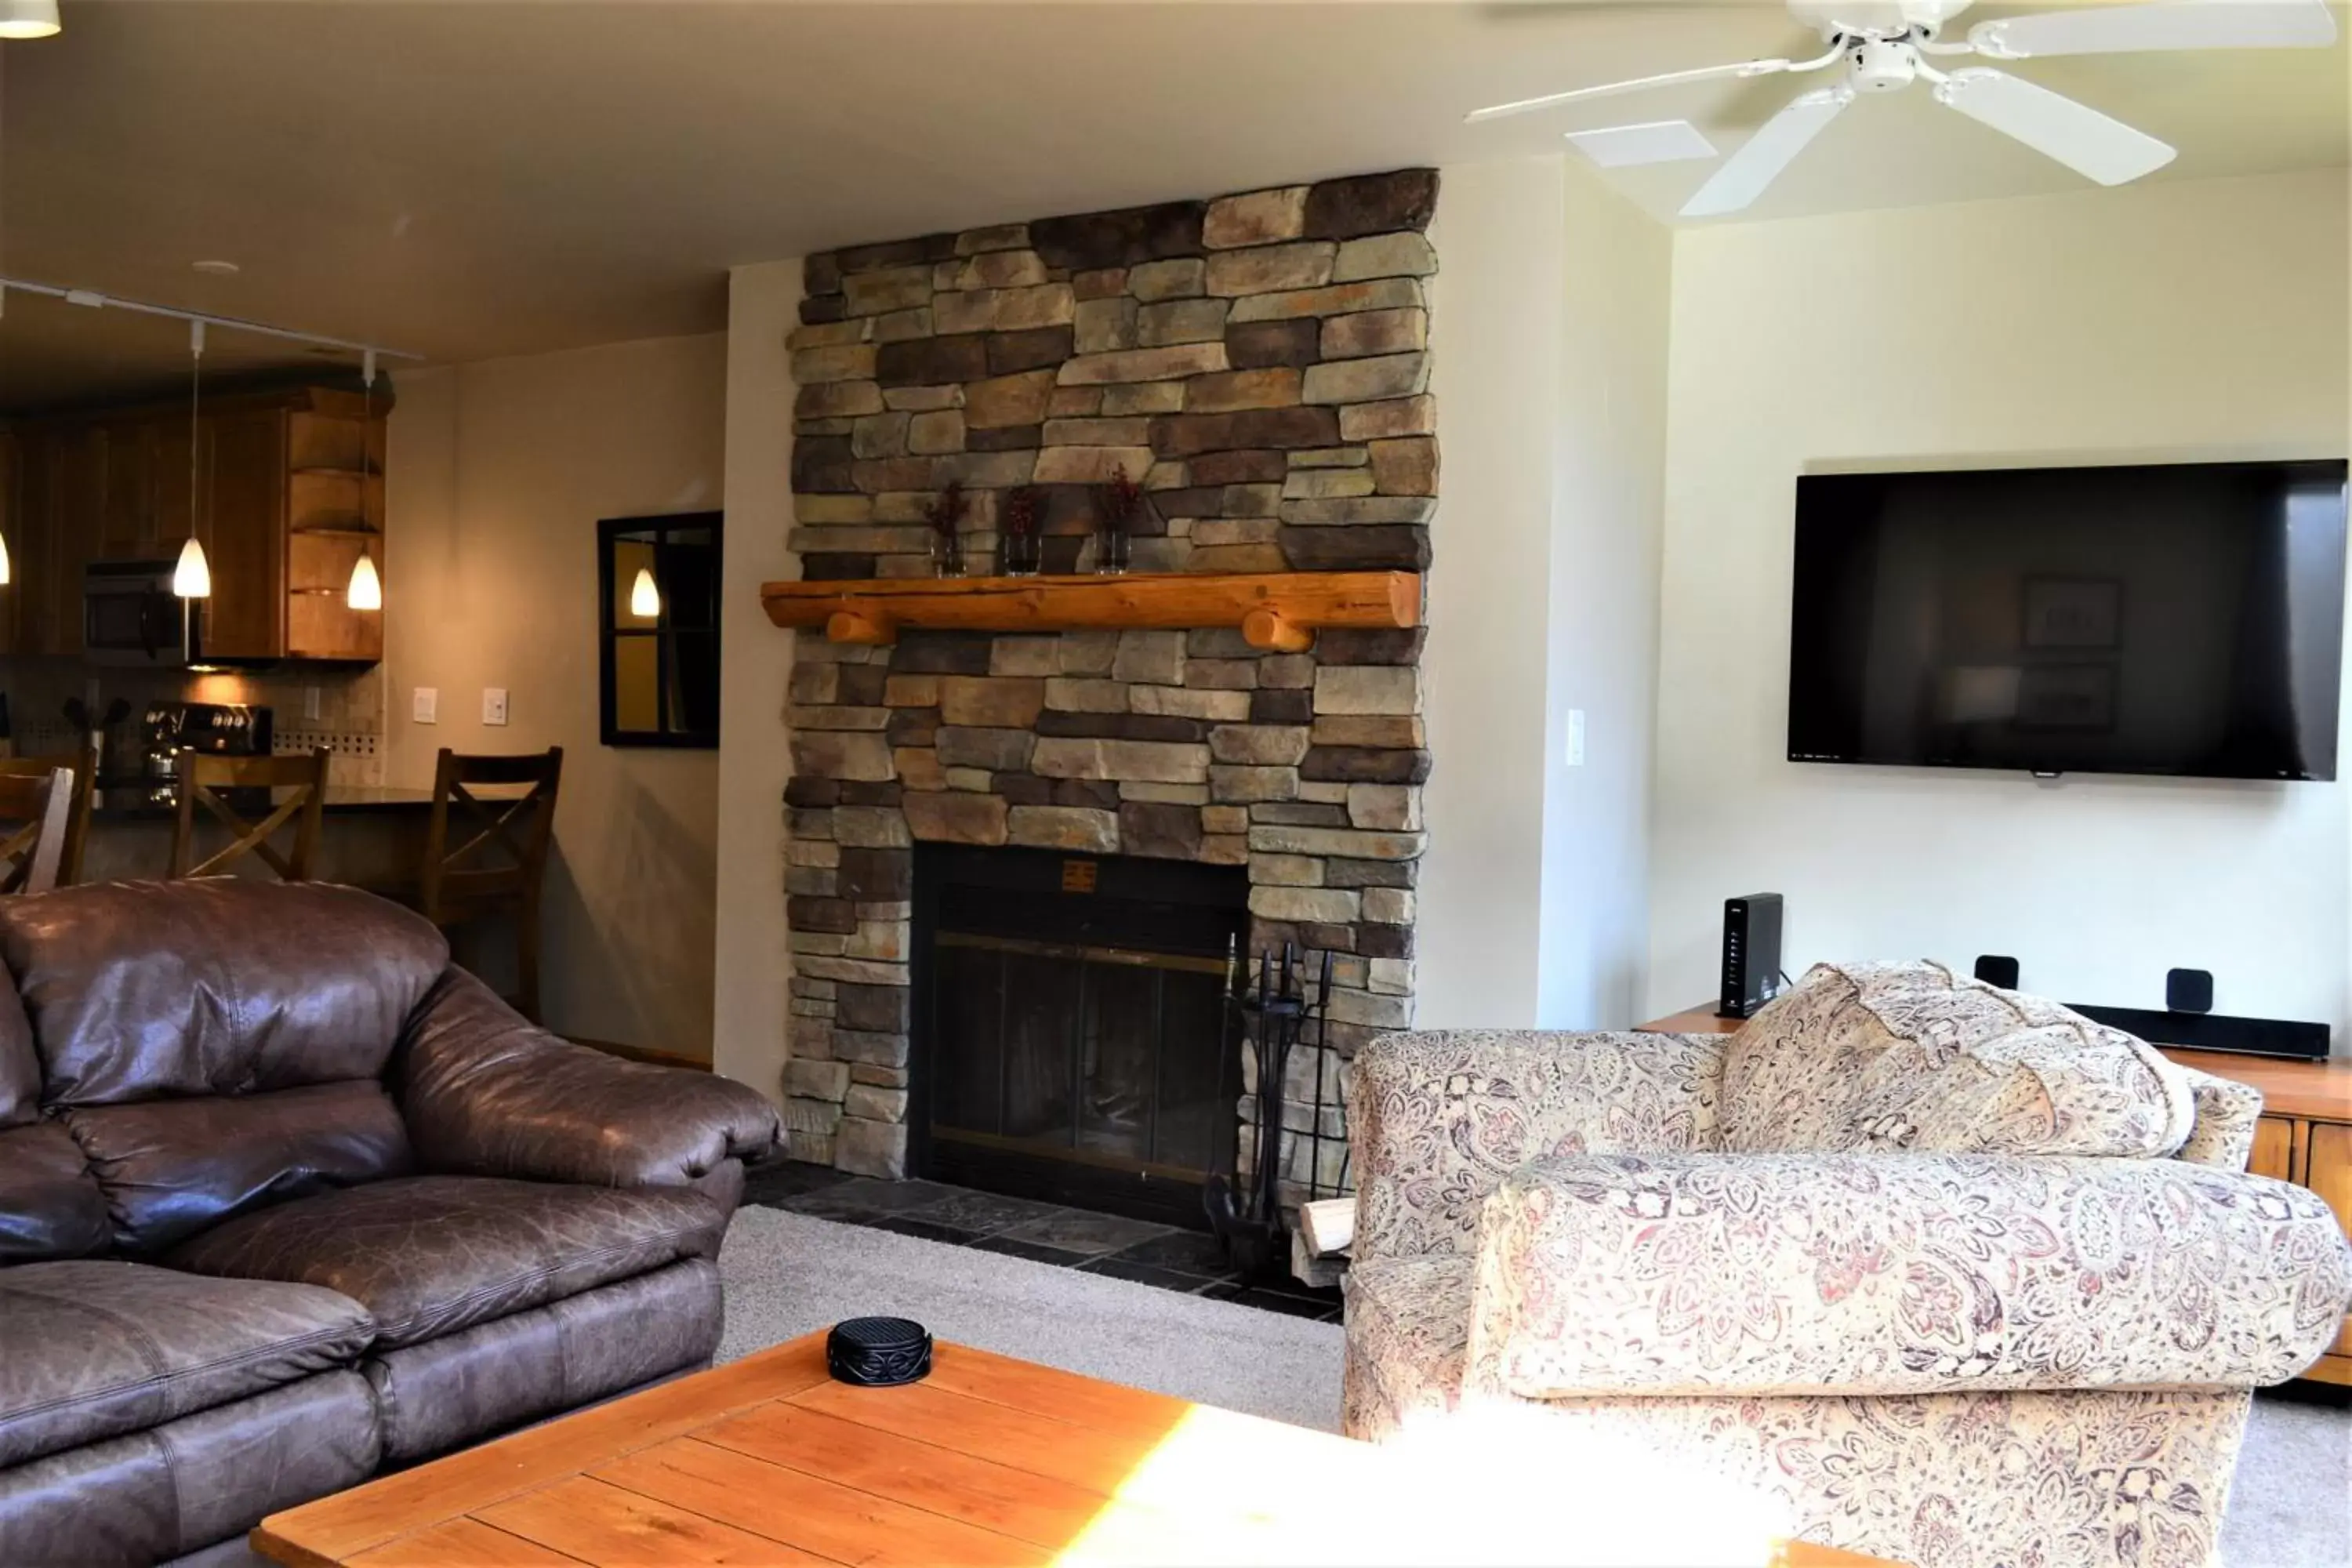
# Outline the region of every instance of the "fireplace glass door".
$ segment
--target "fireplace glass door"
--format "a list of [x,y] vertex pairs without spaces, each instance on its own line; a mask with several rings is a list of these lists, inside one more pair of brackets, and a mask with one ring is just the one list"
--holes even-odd
[[1228,940],[1238,942],[1245,888],[1212,868],[1116,858],[1082,859],[1021,850],[924,852],[918,868],[919,1167],[938,1179],[1198,1225],[1200,1184],[1232,1162],[1239,1089],[1237,1056],[1224,1010]]

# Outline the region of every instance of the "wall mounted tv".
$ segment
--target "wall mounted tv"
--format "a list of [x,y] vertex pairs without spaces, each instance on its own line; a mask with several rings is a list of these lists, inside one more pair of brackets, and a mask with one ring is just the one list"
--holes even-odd
[[1802,476],[1798,481],[1788,750],[1791,761],[2288,780],[2335,778],[2347,552],[2347,463],[2336,460]]

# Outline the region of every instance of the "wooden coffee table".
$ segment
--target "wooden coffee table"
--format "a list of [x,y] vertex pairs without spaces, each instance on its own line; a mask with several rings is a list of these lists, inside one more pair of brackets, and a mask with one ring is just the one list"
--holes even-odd
[[[827,1377],[821,1333],[271,1516],[250,1537],[259,1553],[293,1568],[344,1563],[375,1568],[527,1568],[540,1564],[1025,1564],[1065,1562],[1286,1564],[1559,1561],[1577,1524],[1554,1496],[1532,1499],[1517,1530],[1500,1502],[1432,1497],[1419,1508],[1411,1471],[1391,1450],[953,1345],[940,1345],[928,1380],[896,1389],[851,1388]],[[1879,1561],[1807,1543],[1758,1543],[1756,1568],[1875,1564]]]

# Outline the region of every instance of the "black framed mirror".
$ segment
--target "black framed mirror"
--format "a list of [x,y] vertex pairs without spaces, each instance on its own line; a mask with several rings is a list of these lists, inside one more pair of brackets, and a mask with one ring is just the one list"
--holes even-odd
[[720,579],[722,513],[708,512],[602,520],[598,525],[600,605],[600,702],[602,739],[605,745],[715,748],[719,742],[719,598]]

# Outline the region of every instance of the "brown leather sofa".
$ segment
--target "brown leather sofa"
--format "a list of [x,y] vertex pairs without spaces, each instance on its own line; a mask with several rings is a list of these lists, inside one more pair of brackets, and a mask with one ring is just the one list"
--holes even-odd
[[777,1115],[757,1092],[716,1077],[622,1061],[537,1030],[449,960],[443,936],[419,916],[352,888],[211,879],[82,887],[0,901],[0,1564],[154,1563],[236,1538],[266,1514],[409,1463],[708,1362],[721,1332],[718,1245],[742,1191],[743,1163],[776,1148]]

